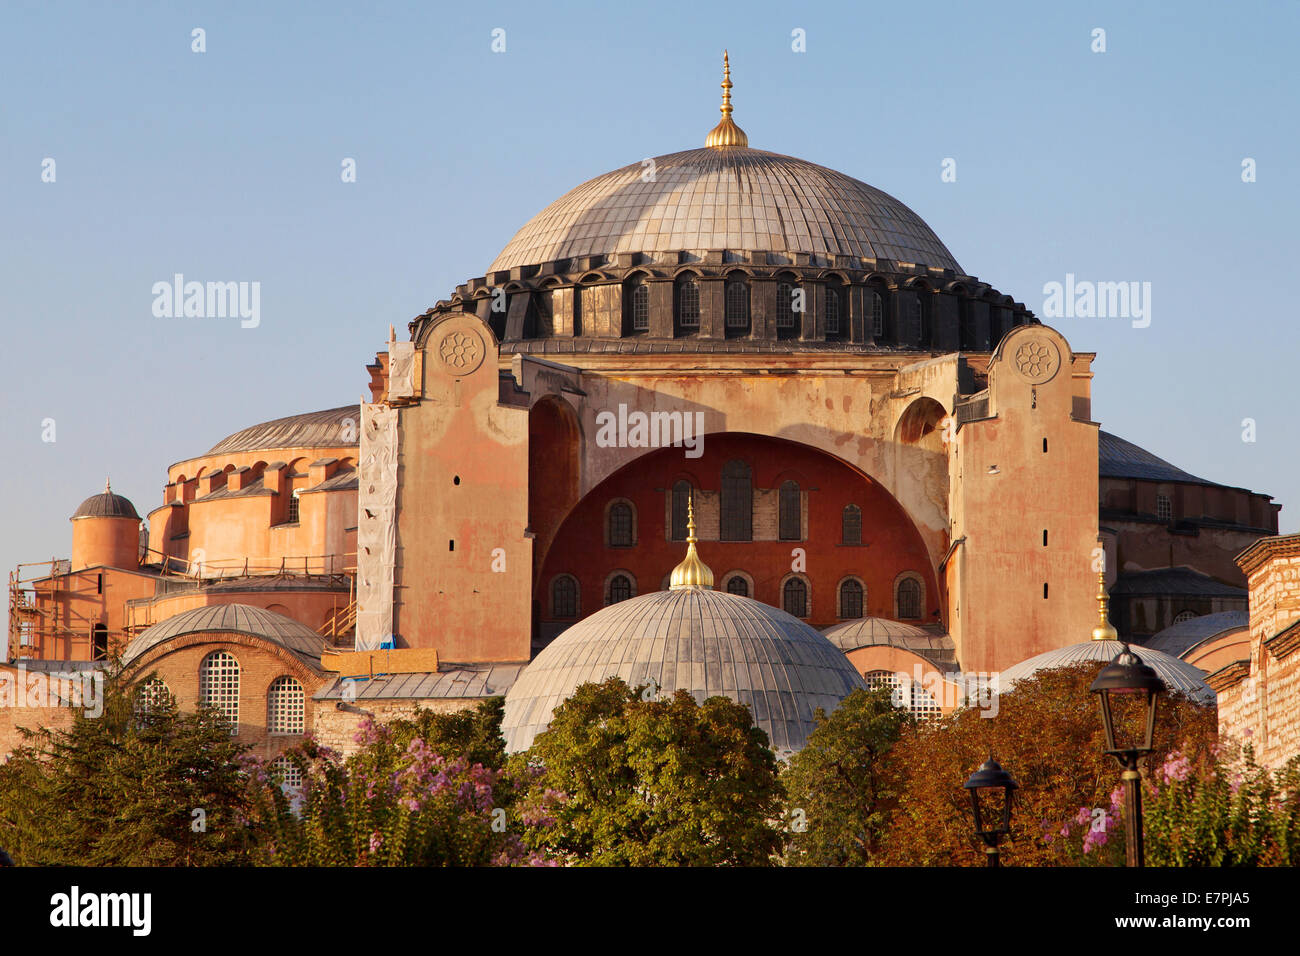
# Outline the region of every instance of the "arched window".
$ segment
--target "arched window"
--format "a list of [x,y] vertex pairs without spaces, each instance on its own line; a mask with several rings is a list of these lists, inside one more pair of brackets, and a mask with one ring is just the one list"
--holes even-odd
[[611,505],[608,512],[608,541],[610,547],[632,547],[634,543],[634,513],[631,505],[624,501],[618,501]]
[[1192,610],[1183,610],[1176,615],[1173,621],[1174,624],[1181,623],[1198,617],[1198,614]]
[[879,339],[885,335],[883,301],[880,294],[873,291],[868,294],[871,326],[874,338]]
[[138,716],[158,712],[167,708],[174,700],[164,680],[160,677],[155,675],[142,683],[137,687],[133,703],[133,713]]
[[267,730],[269,734],[290,735],[305,733],[305,696],[303,686],[291,676],[281,676],[272,682],[267,693]]
[[749,598],[749,585],[747,579],[743,576],[739,574],[734,574],[726,581],[726,589],[727,593]]
[[688,534],[688,504],[690,500],[692,488],[691,483],[686,480],[679,480],[673,485],[671,503],[671,527],[670,532],[671,540],[678,541],[684,541]]
[[843,581],[840,587],[839,604],[839,616],[843,619],[858,619],[863,617],[864,597],[864,589],[861,583],[853,578]]
[[698,283],[692,275],[686,275],[677,282],[677,309],[676,322],[678,334],[692,334],[698,331],[700,324],[700,296]]
[[897,615],[899,619],[908,620],[916,620],[921,618],[921,590],[919,582],[914,578],[909,577],[900,581],[897,586]]
[[842,545],[862,545],[862,515],[861,510],[858,506],[850,504],[843,509],[842,516]]
[[828,337],[838,337],[841,333],[840,310],[840,293],[835,287],[827,287],[825,297],[825,332]]
[[647,285],[642,281],[635,284],[632,293],[632,316],[631,327],[633,332],[645,332],[649,330],[650,301],[650,291]]
[[728,336],[740,336],[748,333],[750,329],[750,293],[748,284],[741,275],[727,281],[725,292],[725,331]]
[[920,683],[897,673],[883,670],[875,670],[865,674],[863,679],[868,691],[886,687],[890,692],[891,703],[896,707],[909,711],[919,721],[925,723],[936,721],[942,716],[941,709],[931,693]]
[[724,541],[752,541],[752,484],[750,467],[743,461],[734,458],[723,466],[720,509],[720,538]]
[[797,314],[803,310],[796,310],[796,293],[801,291],[795,283],[788,279],[784,278],[777,284],[776,325],[778,338],[797,338],[798,330]]
[[573,299],[572,320],[573,326],[572,333],[575,337],[582,335],[583,323],[583,286],[579,283],[573,287]]
[[280,755],[270,762],[269,769],[272,776],[286,794],[295,793],[301,790],[303,783],[303,775],[301,770],[288,756]]
[[807,585],[801,578],[791,577],[785,583],[782,590],[782,596],[783,610],[795,617],[807,617],[808,597]]
[[219,710],[230,723],[232,736],[238,735],[240,680],[240,665],[234,656],[224,651],[214,651],[204,658],[199,667],[199,704]]
[[927,293],[917,290],[914,310],[918,345],[925,347],[929,345],[931,340],[931,334],[928,311]]
[[556,618],[573,618],[577,616],[578,604],[578,591],[576,579],[569,575],[562,575],[555,578],[552,583],[552,615]]
[[633,595],[632,583],[630,578],[622,574],[618,574],[610,579],[608,587],[607,606],[630,599]]
[[791,480],[782,483],[779,490],[779,539],[797,541],[802,539],[801,514],[801,497],[799,485]]
[[1170,520],[1173,516],[1172,502],[1169,496],[1159,493],[1156,497],[1156,505],[1157,517],[1163,520]]

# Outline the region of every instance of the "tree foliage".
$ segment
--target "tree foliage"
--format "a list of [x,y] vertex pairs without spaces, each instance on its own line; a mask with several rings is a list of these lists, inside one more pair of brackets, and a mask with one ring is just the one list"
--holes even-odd
[[[361,748],[347,758],[310,740],[285,754],[302,775],[303,783],[297,793],[284,788],[276,774],[260,763],[251,768],[252,815],[265,835],[256,848],[256,863],[285,866],[476,866],[546,863],[542,854],[525,849],[521,832],[544,823],[544,814],[534,813],[530,805],[514,810],[516,785],[508,776],[470,760],[471,753],[493,752],[490,733],[494,712],[499,735],[499,709],[488,705],[458,721],[437,720],[446,716],[425,711],[395,727],[364,721],[356,739]],[[447,758],[436,752],[419,732],[427,727],[441,744],[464,753]]]
[[531,844],[545,849],[563,862],[580,865],[767,865],[781,849],[784,839],[779,823],[783,791],[765,732],[755,727],[747,707],[724,697],[710,698],[701,705],[686,691],[653,700],[616,677],[602,683],[581,685],[554,713],[547,731],[539,735],[531,749],[512,763],[521,777],[526,773],[531,797],[551,795],[550,812],[556,825],[529,833]]
[[884,687],[870,691],[858,690],[849,695],[828,717],[820,707],[815,713],[816,727],[809,738],[808,745],[791,759],[782,777],[789,795],[785,820],[792,837],[786,851],[786,864],[821,866],[867,865],[879,851],[896,799],[887,763],[890,752],[912,720],[907,711],[892,704],[890,688]]
[[1293,866],[1300,863],[1300,757],[1273,772],[1256,764],[1251,749],[1239,753],[1234,750],[1172,753],[1144,782],[1144,828],[1147,863],[1154,866]]
[[[878,860],[893,865],[982,865],[985,857],[975,836],[969,798],[961,785],[983,761],[993,755],[1021,786],[1015,796],[1011,835],[1002,846],[1003,861],[1012,866],[1089,863],[1073,825],[1083,808],[1104,810],[1111,805],[1111,792],[1119,781],[1118,764],[1104,753],[1104,736],[1097,699],[1088,688],[1103,664],[1086,662],[1071,666],[1041,671],[999,695],[996,717],[977,709],[965,709],[931,727],[906,732],[891,754],[892,775],[899,800]],[[1208,750],[1217,732],[1216,710],[1173,694],[1159,707],[1154,750],[1147,765],[1159,765],[1174,749]]]
[[134,866],[227,865],[243,862],[252,833],[245,825],[245,780],[238,763],[246,748],[233,740],[228,723],[220,713],[204,709],[192,714],[179,713],[172,702],[159,704],[145,714],[134,714],[127,675],[115,669],[106,676],[103,714],[94,718],[78,712],[69,730],[46,729],[26,732],[25,741],[0,768],[0,842],[20,865]]

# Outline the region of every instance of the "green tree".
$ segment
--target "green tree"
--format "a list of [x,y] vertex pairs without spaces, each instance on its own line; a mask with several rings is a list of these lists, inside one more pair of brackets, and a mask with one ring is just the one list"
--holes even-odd
[[778,823],[783,791],[765,732],[755,727],[749,709],[725,697],[711,697],[700,706],[686,690],[651,701],[616,677],[601,684],[584,684],[554,712],[547,731],[539,735],[530,751],[513,759],[517,774],[529,781],[530,795],[557,798],[550,804],[555,826],[530,832],[529,840],[568,864],[586,865],[768,865],[785,841]]
[[493,697],[481,701],[475,708],[444,713],[418,707],[410,717],[393,720],[387,724],[392,736],[392,746],[403,751],[417,736],[434,752],[449,757],[464,757],[470,764],[479,764],[488,769],[501,770],[506,764],[505,742],[501,732],[504,709],[504,697]]
[[913,719],[906,710],[893,706],[889,687],[868,691],[859,689],[848,696],[828,717],[820,707],[815,714],[816,726],[805,748],[791,759],[782,777],[788,794],[786,820],[791,835],[785,861],[791,865],[852,866],[869,864],[878,852],[895,800],[886,762],[893,747]]
[[243,863],[253,832],[246,827],[245,780],[240,763],[246,748],[233,740],[226,718],[213,710],[181,715],[170,700],[139,714],[133,712],[130,675],[115,666],[106,676],[103,713],[95,718],[78,712],[70,729],[27,731],[24,743],[0,769],[0,842],[20,865],[147,866],[216,866]]

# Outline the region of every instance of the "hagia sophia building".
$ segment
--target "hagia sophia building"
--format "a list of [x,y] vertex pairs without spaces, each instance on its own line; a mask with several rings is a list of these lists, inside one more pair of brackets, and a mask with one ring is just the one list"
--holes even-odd
[[[504,694],[507,744],[523,750],[577,684],[616,675],[632,683],[746,702],[780,754],[803,747],[817,706],[829,710],[855,687],[891,683],[923,718],[959,705],[935,689],[1087,656],[1089,635],[1129,640],[1183,686],[1229,710],[1234,734],[1250,729],[1266,763],[1300,749],[1300,535],[1277,537],[1279,507],[1267,495],[1203,480],[1108,432],[1092,419],[1092,353],[1079,351],[1012,296],[967,273],[931,228],[899,200],[844,173],[753,147],[732,117],[730,69],[724,72],[722,118],[701,147],[633,163],[580,184],[524,224],[485,271],[412,320],[367,367],[370,401],[256,423],[210,446],[178,449],[157,507],[145,513],[107,487],[72,512],[71,558],[11,573],[9,640],[0,682],[91,671],[118,651],[140,676],[142,701],[167,692],[183,707],[206,703],[224,710],[254,752],[271,759],[309,733],[345,751],[362,716],[462,708]],[[15,747],[15,726],[68,720],[68,708],[0,707],[0,755]]]

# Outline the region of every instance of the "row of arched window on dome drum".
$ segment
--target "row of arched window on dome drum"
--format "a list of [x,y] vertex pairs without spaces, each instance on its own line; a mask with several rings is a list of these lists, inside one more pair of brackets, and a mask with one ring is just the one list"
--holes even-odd
[[[239,733],[241,668],[234,655],[226,651],[214,651],[205,656],[199,666],[198,679],[198,703],[221,712],[230,724],[232,736]],[[266,731],[273,735],[293,735],[305,733],[305,692],[301,682],[288,675],[276,677],[266,689]],[[138,716],[161,707],[175,699],[163,679],[156,675],[138,684],[134,699],[134,711]]]
[[[746,462],[736,459],[726,463],[722,470],[719,509],[719,537],[721,541],[753,541],[753,492],[751,470]],[[797,481],[786,480],[778,488],[778,540],[800,541],[804,537],[801,490]],[[611,504],[607,512],[607,544],[611,547],[633,547],[636,543],[634,507],[628,500],[620,499]],[[688,506],[693,490],[691,483],[683,478],[674,484],[672,490],[670,540],[684,541],[688,533]],[[862,510],[857,504],[843,506],[841,514],[841,545],[862,545]]]
[[[572,619],[579,616],[579,586],[576,577],[562,573],[551,580],[551,612],[554,619]],[[895,616],[901,620],[917,620],[921,619],[922,591],[919,578],[909,574],[898,581],[895,588]],[[838,585],[837,616],[845,621],[865,617],[866,587],[859,578],[846,578]],[[781,584],[781,608],[795,617],[808,617],[810,612],[810,584],[805,576],[791,575]],[[634,580],[626,573],[619,572],[610,576],[606,584],[604,602],[606,606],[635,597]],[[720,589],[741,597],[753,597],[750,576],[738,571],[724,575]]]

